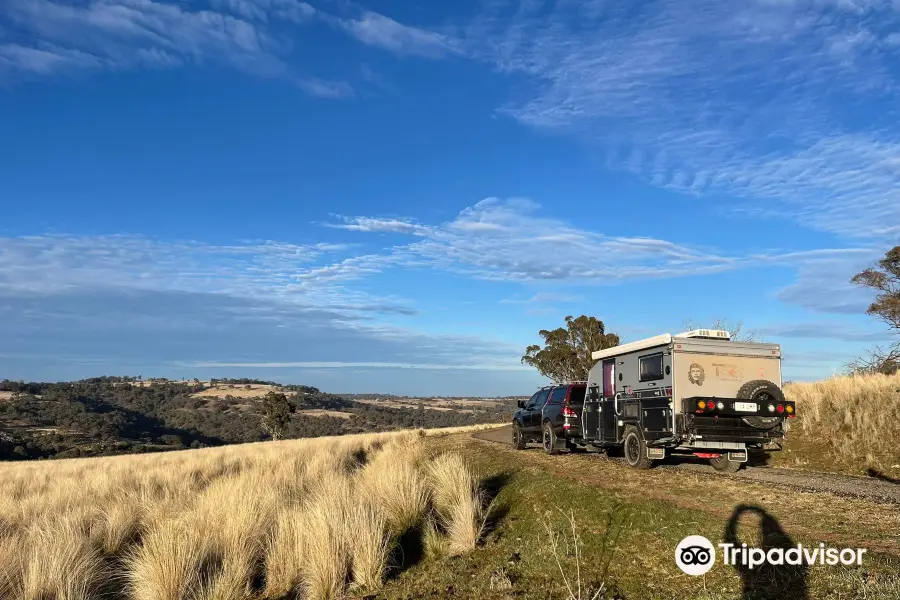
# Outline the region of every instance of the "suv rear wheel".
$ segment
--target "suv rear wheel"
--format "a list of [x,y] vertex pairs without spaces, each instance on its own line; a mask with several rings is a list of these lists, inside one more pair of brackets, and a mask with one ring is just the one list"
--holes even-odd
[[559,450],[557,447],[557,437],[552,425],[549,421],[544,423],[543,430],[543,436],[542,441],[544,450],[547,454],[554,455],[559,454]]
[[512,429],[512,439],[513,445],[516,450],[522,450],[526,448],[526,442],[521,428],[518,423],[514,423]]
[[624,443],[623,446],[625,459],[628,465],[634,468],[643,470],[651,467],[651,461],[647,456],[647,448],[646,443],[638,431],[634,426],[628,426],[625,431]]

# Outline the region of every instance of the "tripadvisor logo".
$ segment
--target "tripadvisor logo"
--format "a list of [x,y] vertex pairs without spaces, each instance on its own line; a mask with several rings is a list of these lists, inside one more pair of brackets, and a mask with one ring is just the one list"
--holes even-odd
[[[737,545],[729,543],[721,543],[717,545],[722,550],[723,564],[731,566],[742,566],[751,570],[764,565],[782,566],[787,565],[826,565],[830,566],[843,565],[861,565],[863,556],[868,550],[860,548],[846,548],[842,549],[827,547],[822,542],[816,547],[806,547],[801,544],[785,548],[771,548],[767,549],[750,547],[746,544]],[[707,573],[715,563],[716,549],[706,537],[693,535],[683,539],[675,549],[675,561],[679,568],[688,575],[697,576]]]
[[715,562],[715,549],[712,543],[705,537],[698,535],[692,535],[683,539],[676,548],[675,553],[675,561],[679,568],[688,575],[697,576],[705,574],[711,569]]

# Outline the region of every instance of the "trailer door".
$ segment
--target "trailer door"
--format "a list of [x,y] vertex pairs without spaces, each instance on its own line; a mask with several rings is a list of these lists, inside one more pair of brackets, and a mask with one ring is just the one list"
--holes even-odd
[[601,440],[608,442],[616,442],[617,427],[616,426],[617,416],[615,412],[615,359],[608,359],[603,362],[603,399],[601,403],[600,417],[601,425]]

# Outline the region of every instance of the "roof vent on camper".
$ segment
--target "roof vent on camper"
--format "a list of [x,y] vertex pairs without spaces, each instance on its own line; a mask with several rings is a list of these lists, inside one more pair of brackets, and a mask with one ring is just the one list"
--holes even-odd
[[709,339],[730,340],[730,335],[728,331],[721,330],[699,329],[688,331],[688,332],[677,334],[673,337],[680,338],[690,338]]

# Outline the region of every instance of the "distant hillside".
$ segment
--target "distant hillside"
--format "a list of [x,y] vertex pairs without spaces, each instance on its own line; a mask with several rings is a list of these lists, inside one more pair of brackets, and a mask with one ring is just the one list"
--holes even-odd
[[507,420],[515,402],[406,399],[402,402],[380,401],[354,401],[307,386],[287,386],[256,380],[171,381],[163,380],[138,381],[134,378],[102,377],[73,382],[49,383],[0,381],[0,459],[59,458],[129,453],[212,446],[266,440],[254,405],[256,401],[270,391],[284,392],[297,409],[287,430],[286,438],[302,438],[415,428],[451,427]]

